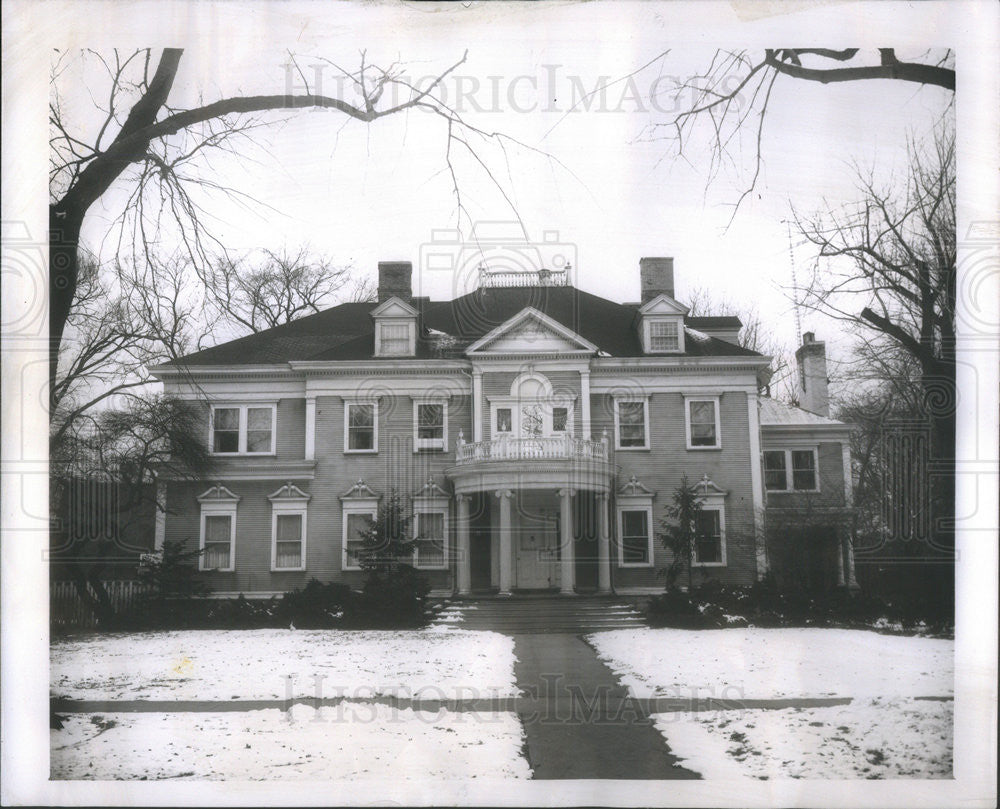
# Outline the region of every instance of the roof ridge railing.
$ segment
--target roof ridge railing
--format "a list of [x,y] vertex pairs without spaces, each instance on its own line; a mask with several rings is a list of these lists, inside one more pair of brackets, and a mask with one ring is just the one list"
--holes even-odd
[[542,268],[535,270],[491,270],[480,265],[478,272],[478,288],[532,287],[536,286],[551,287],[561,287],[569,285],[569,267],[568,263],[565,268],[557,270]]

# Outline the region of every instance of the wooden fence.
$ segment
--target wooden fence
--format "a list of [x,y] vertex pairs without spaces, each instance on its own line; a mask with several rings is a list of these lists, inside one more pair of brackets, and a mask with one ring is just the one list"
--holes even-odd
[[[62,629],[75,629],[96,628],[98,624],[97,617],[87,602],[82,599],[73,581],[56,581],[50,583],[50,627]],[[148,591],[147,586],[135,580],[112,580],[103,582],[106,591],[116,614],[119,614],[134,604],[136,600]]]

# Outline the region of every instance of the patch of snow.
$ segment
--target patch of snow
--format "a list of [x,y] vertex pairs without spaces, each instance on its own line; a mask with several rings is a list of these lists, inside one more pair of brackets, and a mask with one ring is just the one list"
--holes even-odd
[[877,697],[950,696],[954,691],[954,641],[949,639],[891,636],[865,630],[810,628],[689,630],[636,628],[597,633],[587,639],[636,697],[689,696],[757,699],[830,696]]
[[953,705],[951,701],[886,700],[874,699],[833,707],[661,714],[654,715],[656,726],[685,767],[700,773],[705,779],[820,779],[951,778],[953,761]]
[[319,681],[322,695],[369,696],[394,693],[404,696],[432,688],[450,698],[516,696],[513,639],[497,633],[450,629],[446,634],[439,631],[365,631],[264,629],[260,630],[150,632],[99,636],[53,642],[50,652],[51,691],[54,696],[90,700],[140,699],[211,700],[285,699],[291,696],[314,696]]
[[216,780],[330,780],[450,778],[531,778],[530,768],[521,753],[523,731],[516,715],[509,713],[472,713],[415,711],[376,704],[347,703],[317,709],[299,704],[288,713],[273,709],[236,713],[119,713],[95,715],[71,714],[61,730],[51,730],[51,779],[119,780],[201,779]]
[[699,331],[687,326],[684,326],[684,330],[687,335],[700,342],[706,342],[710,340],[710,336],[703,332]]

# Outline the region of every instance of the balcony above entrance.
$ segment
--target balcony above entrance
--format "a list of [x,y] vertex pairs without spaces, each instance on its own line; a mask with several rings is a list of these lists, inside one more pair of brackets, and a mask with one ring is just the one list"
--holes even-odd
[[608,460],[608,443],[606,438],[599,441],[576,438],[568,435],[521,437],[504,436],[466,444],[460,436],[456,451],[456,465],[448,470],[448,475],[454,482],[456,493],[468,493],[497,487],[514,488],[549,488],[570,487],[602,492],[609,491],[612,470]]

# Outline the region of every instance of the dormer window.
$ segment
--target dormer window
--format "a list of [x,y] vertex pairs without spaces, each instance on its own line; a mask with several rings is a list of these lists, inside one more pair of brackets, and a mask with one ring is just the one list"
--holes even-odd
[[413,357],[416,352],[417,310],[399,298],[393,297],[378,305],[371,313],[375,323],[374,351],[375,357]]
[[669,354],[683,353],[685,349],[683,321],[688,309],[684,306],[665,294],[661,294],[639,307],[637,330],[645,354]]
[[651,352],[675,352],[679,350],[679,323],[675,320],[658,320],[649,322],[649,344]]

